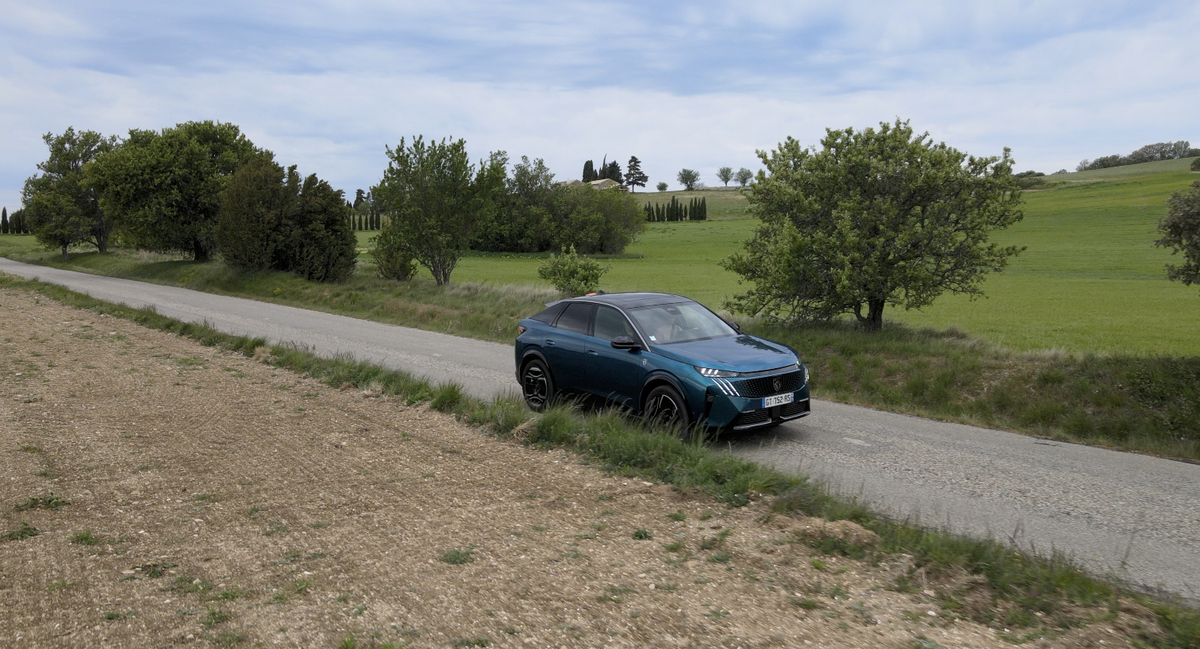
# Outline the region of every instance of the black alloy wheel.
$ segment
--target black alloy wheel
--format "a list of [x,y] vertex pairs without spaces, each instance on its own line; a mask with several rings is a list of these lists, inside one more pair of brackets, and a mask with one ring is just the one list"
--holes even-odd
[[651,390],[645,400],[643,411],[645,419],[653,425],[666,427],[677,426],[681,431],[687,429],[690,424],[690,418],[685,401],[680,393],[673,387],[669,385],[660,385]]
[[554,386],[553,379],[545,363],[537,358],[527,363],[522,372],[522,387],[524,399],[531,410],[540,412],[547,407],[554,395]]

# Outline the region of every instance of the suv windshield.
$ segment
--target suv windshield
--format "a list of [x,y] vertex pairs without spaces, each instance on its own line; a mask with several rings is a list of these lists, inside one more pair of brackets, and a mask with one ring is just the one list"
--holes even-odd
[[638,326],[646,335],[651,344],[666,344],[691,341],[726,336],[732,336],[737,333],[725,322],[706,308],[696,302],[684,302],[629,309],[628,313]]

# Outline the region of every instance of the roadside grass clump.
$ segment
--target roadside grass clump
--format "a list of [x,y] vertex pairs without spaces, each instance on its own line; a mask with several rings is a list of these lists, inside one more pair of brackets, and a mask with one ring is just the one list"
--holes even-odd
[[[879,535],[877,555],[904,554],[912,557],[911,581],[919,570],[924,580],[951,579],[955,571],[979,578],[985,591],[987,605],[962,605],[962,615],[993,626],[1003,624],[1028,630],[1022,637],[1065,625],[1086,624],[1103,616],[1113,600],[1132,596],[1110,583],[1090,577],[1061,557],[1042,558],[1025,554],[1002,542],[970,539],[882,518],[854,501],[833,497],[824,487],[801,476],[787,475],[712,449],[700,435],[683,437],[645,426],[613,409],[589,413],[575,406],[559,404],[510,428],[508,434],[534,446],[562,448],[579,454],[581,459],[618,475],[660,481],[682,491],[703,493],[728,506],[745,506],[754,497],[769,497],[776,515],[803,515],[856,522]],[[377,388],[413,403],[432,400],[435,388],[408,375],[343,358],[323,359],[299,348],[274,346],[270,359],[272,365],[305,374],[336,387]],[[150,312],[110,305],[49,285],[0,277],[0,285],[33,290],[68,304],[126,318],[250,356],[263,341],[229,336],[204,327],[185,325]],[[1148,646],[1200,648],[1200,616],[1178,603],[1139,598],[1156,614],[1160,632],[1147,626],[1140,641]],[[1141,378],[1136,389],[1167,400],[1180,396],[1170,391],[1180,389],[1185,393],[1174,417],[1183,422],[1189,421],[1187,389],[1176,380],[1178,368],[1153,362],[1120,370]],[[489,411],[504,410],[510,423],[518,419],[512,406],[464,397],[452,411],[456,417],[486,421]],[[205,592],[211,588],[201,580],[182,575],[169,588],[180,594]],[[1041,384],[1081,390],[1078,373],[1064,369],[1062,382],[1051,373]],[[826,343],[850,351],[862,342],[841,332]],[[473,549],[447,551],[441,561],[466,563]],[[906,335],[895,335],[895,345],[922,347],[925,343]],[[936,334],[937,344],[958,344],[969,348],[977,343],[948,340],[945,334]],[[1114,403],[1114,396],[1091,390],[1089,399]],[[947,593],[942,605],[954,607],[963,594]],[[1117,371],[1103,359],[1092,360],[1098,370]],[[856,554],[854,547],[829,547],[836,554]],[[892,380],[895,374],[880,373],[875,381]],[[1048,363],[1072,360],[1065,356],[1044,360]],[[930,362],[931,382],[939,380]],[[706,511],[699,520],[712,519],[712,511]],[[874,367],[870,361],[858,366]]]

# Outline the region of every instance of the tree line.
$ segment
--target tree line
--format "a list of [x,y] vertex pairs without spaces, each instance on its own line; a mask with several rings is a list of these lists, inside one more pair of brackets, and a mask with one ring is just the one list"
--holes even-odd
[[1164,142],[1146,145],[1127,155],[1116,154],[1091,160],[1084,159],[1076,166],[1076,171],[1085,171],[1137,164],[1155,161],[1179,159],[1200,156],[1200,149],[1192,148],[1189,141],[1183,140],[1174,142]]
[[32,232],[46,248],[61,250],[64,260],[73,246],[91,245],[104,254],[112,242],[142,250],[186,255],[199,262],[219,257],[229,266],[251,270],[275,269],[319,281],[340,281],[353,272],[357,261],[355,230],[378,230],[373,249],[381,275],[406,280],[417,263],[428,268],[439,285],[444,284],[465,250],[532,252],[575,248],[584,253],[620,253],[644,227],[644,218],[629,194],[556,184],[542,161],[523,157],[510,174],[507,153],[495,151],[475,165],[468,160],[463,140],[426,141],[419,136],[387,150],[389,162],[380,183],[369,191],[357,190],[353,203],[315,174],[306,176],[277,162],[272,152],[255,146],[234,124],[208,121],[184,123],[158,131],[133,129],[125,139],[69,128],[63,133],[43,136],[50,154],[22,189],[23,207],[9,218],[5,208],[0,226],[10,233]]

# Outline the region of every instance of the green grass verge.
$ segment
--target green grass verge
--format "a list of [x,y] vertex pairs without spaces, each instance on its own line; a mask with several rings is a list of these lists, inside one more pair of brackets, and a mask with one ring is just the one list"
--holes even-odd
[[1060,353],[1018,353],[997,348],[954,331],[920,330],[894,324],[873,335],[851,325],[790,328],[749,323],[745,330],[798,348],[813,374],[814,396],[940,419],[1014,430],[1067,441],[1200,461],[1200,358],[1076,355]]
[[[664,482],[682,491],[703,493],[732,507],[747,504],[756,493],[773,498],[772,509],[782,515],[798,514],[853,521],[877,533],[882,541],[878,548],[865,548],[845,542],[813,543],[820,551],[876,561],[888,554],[908,554],[914,558],[912,569],[890,587],[909,590],[917,574],[938,584],[938,576],[960,569],[981,578],[981,584],[939,588],[936,595],[946,611],[998,628],[1010,628],[1014,640],[1051,636],[1066,629],[1119,613],[1121,597],[1135,597],[1156,613],[1159,629],[1142,628],[1134,640],[1146,646],[1169,648],[1200,648],[1200,614],[1177,603],[1124,593],[1119,586],[1087,575],[1060,557],[1046,559],[1019,553],[1006,544],[951,535],[889,520],[853,502],[833,497],[824,487],[801,476],[785,474],[709,448],[704,441],[652,430],[616,412],[585,413],[570,406],[557,406],[536,417],[517,399],[500,397],[488,402],[469,398],[452,383],[435,386],[404,373],[344,358],[326,359],[292,347],[272,346],[268,362],[337,387],[347,385],[381,391],[410,403],[425,402],[495,436],[547,448],[565,448],[615,474]],[[193,338],[201,343],[252,356],[264,340],[230,336],[200,325],[180,322],[149,311],[103,302],[58,286],[0,275],[0,287],[29,290],[71,306],[127,319],[144,326]]]

